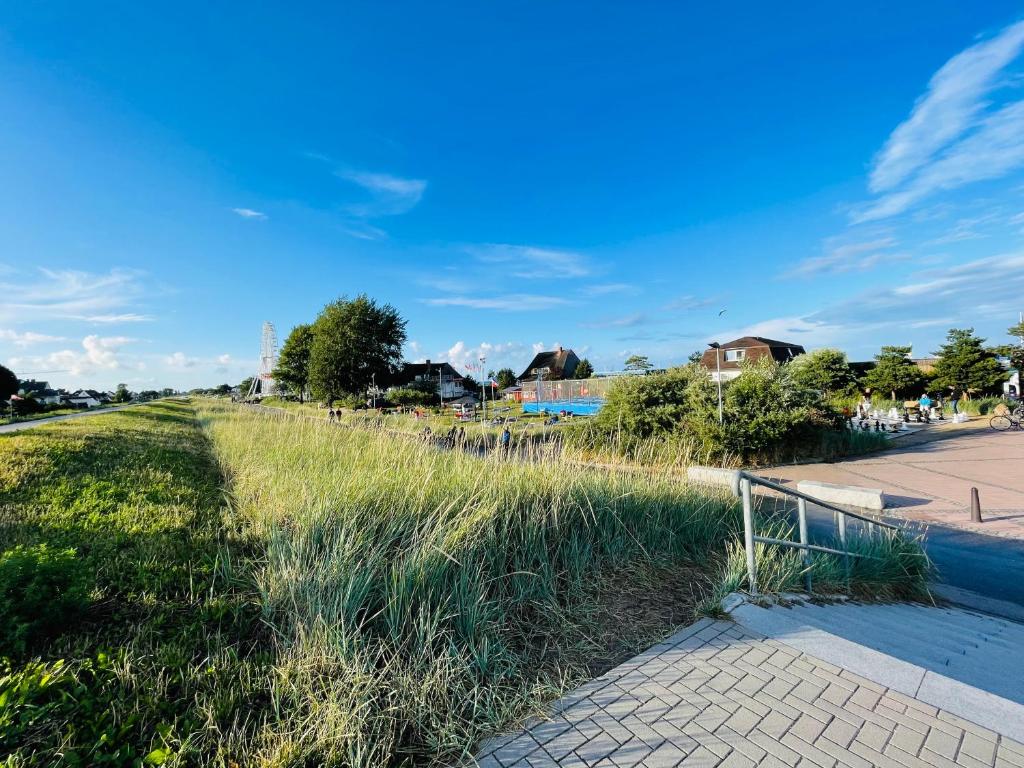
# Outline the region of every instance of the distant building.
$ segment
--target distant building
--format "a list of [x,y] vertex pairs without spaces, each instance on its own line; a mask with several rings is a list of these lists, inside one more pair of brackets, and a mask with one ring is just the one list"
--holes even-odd
[[385,384],[387,388],[407,388],[417,386],[424,388],[428,387],[446,400],[461,397],[467,393],[464,383],[465,379],[452,365],[446,362],[436,363],[427,360],[423,363],[404,363],[399,371],[388,378]]
[[517,379],[518,382],[535,381],[541,371],[544,371],[541,378],[545,381],[572,379],[580,360],[571,349],[564,349],[560,346],[554,350],[537,353],[531,362]]
[[108,393],[100,392],[93,390],[82,389],[62,398],[62,402],[75,407],[91,408],[110,403],[111,399]]
[[716,380],[720,369],[722,382],[734,379],[740,375],[742,364],[747,361],[754,361],[765,358],[770,358],[780,363],[787,362],[799,355],[804,354],[805,350],[801,345],[754,336],[746,336],[720,345],[719,349],[709,349],[704,352],[701,359],[701,365],[710,371],[712,379]]

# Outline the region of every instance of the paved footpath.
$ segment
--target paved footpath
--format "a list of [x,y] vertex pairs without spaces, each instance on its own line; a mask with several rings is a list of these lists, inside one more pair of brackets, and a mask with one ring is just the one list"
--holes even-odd
[[[885,492],[887,500],[886,514],[917,522],[942,524],[978,533],[1024,539],[1024,431],[994,432],[984,424],[971,422],[972,428],[947,439],[904,447],[895,446],[886,452],[840,462],[776,467],[762,472],[765,476],[792,483],[801,480],[818,480],[834,483],[880,488]],[[970,490],[973,486],[978,488],[985,523],[970,523]]]
[[476,757],[482,768],[674,768],[678,766],[737,768],[760,766],[920,768],[926,766],[977,768],[1024,768],[1024,745],[772,640],[754,634],[731,622],[702,620],[566,696],[555,705],[553,717],[522,732],[490,741]]
[[135,405],[134,402],[129,404],[86,410],[77,413],[65,414],[49,417],[4,424],[0,424],[0,434],[21,431],[57,422],[85,417],[94,415],[114,412]]

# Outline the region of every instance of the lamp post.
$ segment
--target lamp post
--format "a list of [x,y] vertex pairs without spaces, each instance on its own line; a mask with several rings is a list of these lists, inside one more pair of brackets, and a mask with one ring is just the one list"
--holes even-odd
[[371,392],[372,400],[372,408],[376,411],[376,398],[377,390],[375,382],[375,372],[371,374],[372,388]]
[[486,379],[485,369],[486,357],[482,354],[479,359],[481,365],[480,370],[484,375],[481,383],[482,407],[482,422],[486,423],[486,383],[483,379]]
[[718,417],[720,425],[724,424],[723,408],[722,387],[720,361],[720,344],[717,342],[708,343],[709,348],[714,349],[716,358],[716,373],[718,400]]

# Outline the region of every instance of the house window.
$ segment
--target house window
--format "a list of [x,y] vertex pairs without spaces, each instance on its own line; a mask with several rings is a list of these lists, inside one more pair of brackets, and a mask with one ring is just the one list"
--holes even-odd
[[741,349],[734,349],[732,350],[726,350],[724,358],[726,362],[738,362],[743,360],[745,356],[745,350]]

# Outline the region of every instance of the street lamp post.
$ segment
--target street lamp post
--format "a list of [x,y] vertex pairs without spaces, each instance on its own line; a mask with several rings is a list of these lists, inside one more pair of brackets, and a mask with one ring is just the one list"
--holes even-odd
[[376,396],[377,390],[375,382],[375,372],[371,374],[372,388],[371,392],[372,400],[372,408],[376,411]]
[[718,418],[720,425],[724,424],[723,408],[722,387],[720,361],[720,344],[717,342],[708,343],[709,348],[714,349],[716,357],[716,373],[718,400]]
[[[481,382],[482,406],[482,422],[486,423],[486,383],[483,379]],[[484,379],[486,378],[485,369],[486,357],[482,354],[479,358],[481,366],[480,370],[483,375],[484,373]]]

